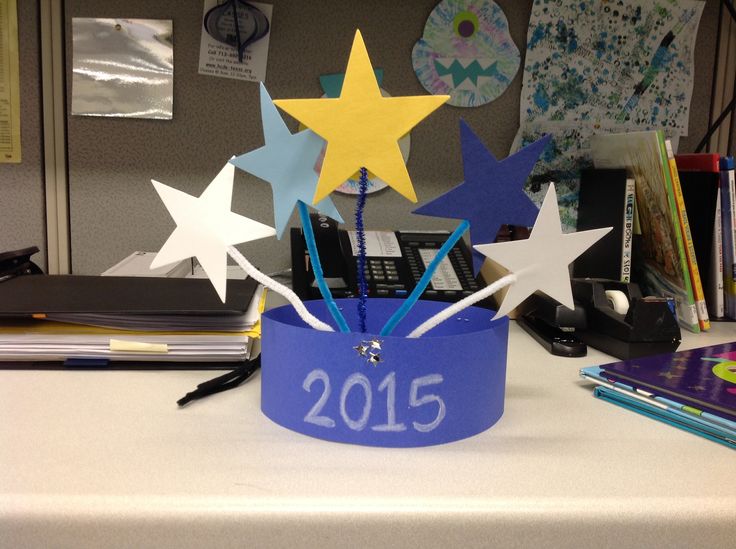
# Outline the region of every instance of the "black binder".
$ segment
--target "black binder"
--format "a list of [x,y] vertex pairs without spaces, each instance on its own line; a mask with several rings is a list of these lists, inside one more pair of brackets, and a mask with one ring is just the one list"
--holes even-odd
[[30,275],[16,277],[0,283],[0,318],[27,317],[40,314],[52,315],[99,314],[124,317],[128,315],[175,315],[195,320],[200,317],[231,317],[245,314],[258,284],[251,277],[244,280],[228,280],[227,301],[223,304],[208,279],[199,279],[144,277],[113,277],[70,275]]

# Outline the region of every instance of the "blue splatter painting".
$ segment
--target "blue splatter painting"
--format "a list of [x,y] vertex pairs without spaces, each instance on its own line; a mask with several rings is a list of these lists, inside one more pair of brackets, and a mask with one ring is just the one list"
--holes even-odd
[[704,2],[689,0],[580,0],[576,1],[534,0],[528,32],[520,117],[522,123],[540,120],[560,122],[581,122],[587,125],[620,126],[621,130],[651,128],[663,129],[670,135],[687,135],[689,108],[693,85],[693,50]]
[[541,206],[549,183],[554,182],[557,191],[561,222],[564,230],[569,232],[576,230],[580,169],[592,166],[589,148],[590,138],[597,130],[576,124],[553,123],[530,123],[523,126],[516,135],[512,148],[515,151],[537,140],[545,135],[551,135],[551,139],[544,149],[527,182],[525,191],[536,204]]
[[687,135],[690,103],[693,86],[693,53],[698,26],[704,2],[689,0],[534,0],[527,36],[527,46],[520,106],[520,128],[512,147],[512,152],[546,134],[553,136],[535,168],[526,190],[539,205],[548,181],[555,181],[560,199],[561,219],[567,230],[575,229],[580,169],[590,165],[589,140],[596,133],[659,129],[675,141],[679,136]]

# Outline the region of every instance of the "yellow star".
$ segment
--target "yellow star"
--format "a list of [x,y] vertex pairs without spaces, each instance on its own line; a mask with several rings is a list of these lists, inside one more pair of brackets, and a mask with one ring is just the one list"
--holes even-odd
[[344,83],[339,98],[302,99],[275,100],[275,104],[321,136],[328,143],[313,202],[321,201],[363,166],[412,202],[417,199],[397,141],[410,131],[414,126],[449,99],[447,95],[383,97],[378,86],[360,30],[356,32],[345,75]]

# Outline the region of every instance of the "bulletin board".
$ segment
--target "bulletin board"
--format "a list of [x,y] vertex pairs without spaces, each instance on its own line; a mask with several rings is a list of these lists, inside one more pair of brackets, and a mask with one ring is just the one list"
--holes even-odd
[[18,21],[21,127],[21,163],[11,164],[0,163],[0,252],[35,246],[40,249],[40,253],[33,256],[33,261],[45,268],[46,235],[42,125],[40,64],[39,15],[38,2],[18,2]]
[[[173,120],[152,120],[67,116],[72,271],[77,274],[98,274],[135,250],[158,251],[174,226],[150,182],[152,178],[198,196],[228,159],[263,145],[257,83],[197,74],[203,11],[202,2],[132,0],[121,5],[91,0],[68,0],[65,5],[67,76],[67,106],[71,104],[72,17],[173,19],[174,63]],[[411,51],[438,0],[352,2],[336,0],[305,2],[295,0],[270,0],[273,10],[266,83],[272,98],[320,97],[319,75],[344,71],[356,27],[361,29],[374,67],[384,69],[383,88],[393,95],[426,95],[412,68]],[[498,158],[506,157],[519,124],[519,98],[523,73],[519,71],[507,89],[494,101],[474,109],[444,106],[412,131],[408,168],[421,205],[463,180],[458,121],[462,116]],[[696,61],[695,88],[691,108],[689,137],[681,139],[680,151],[691,151],[706,131],[719,2],[708,0],[701,19],[695,54]],[[368,229],[454,229],[457,221],[411,215],[417,204],[391,196],[390,190],[369,195],[365,218]],[[236,176],[232,210],[264,223],[273,224],[270,186],[240,171]],[[278,242],[272,239],[248,243],[239,248],[264,272],[274,272],[290,267],[288,238]],[[532,0],[497,0],[508,19],[511,36],[523,55]],[[333,194],[333,199],[350,228],[355,197]],[[287,118],[291,128],[296,130],[296,122]]]

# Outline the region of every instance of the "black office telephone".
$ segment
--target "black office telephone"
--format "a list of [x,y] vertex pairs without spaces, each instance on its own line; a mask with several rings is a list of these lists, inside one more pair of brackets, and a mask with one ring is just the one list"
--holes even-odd
[[[366,268],[369,297],[406,297],[412,290],[450,233],[446,231],[421,232],[407,231],[366,231],[367,259]],[[334,297],[356,297],[358,293],[357,270],[357,240],[355,232],[338,229],[337,223],[330,218],[317,214],[309,214],[325,279]],[[446,259],[442,262],[422,296],[423,299],[454,302],[480,289],[484,283],[473,275],[470,251],[462,239],[451,250]],[[292,228],[290,233],[292,257],[292,288],[303,299],[319,299],[321,295],[315,282],[310,259],[301,228]]]

